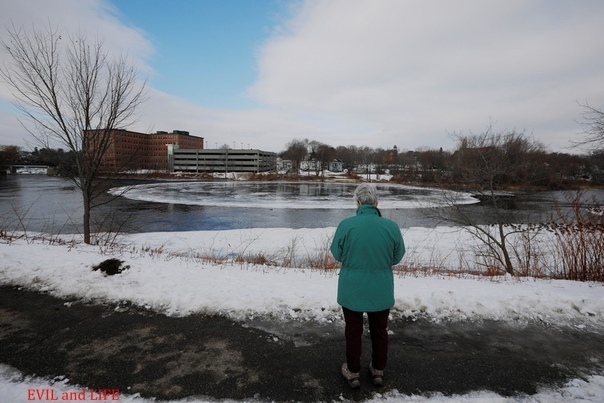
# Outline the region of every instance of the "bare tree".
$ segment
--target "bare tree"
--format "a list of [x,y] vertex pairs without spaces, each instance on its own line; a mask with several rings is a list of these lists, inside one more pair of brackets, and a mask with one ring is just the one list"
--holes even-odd
[[457,136],[458,148],[452,156],[451,171],[456,181],[462,185],[463,189],[470,192],[492,211],[491,221],[495,224],[490,226],[482,225],[474,211],[458,205],[453,195],[447,203],[447,210],[436,210],[440,218],[460,224],[475,237],[487,248],[487,256],[494,260],[509,274],[515,274],[515,265],[512,258],[515,252],[509,242],[509,237],[525,230],[520,226],[509,226],[519,220],[523,221],[515,204],[515,198],[511,193],[501,191],[511,185],[529,187],[534,180],[540,177],[545,168],[539,165],[542,159],[534,156],[543,153],[543,146],[539,143],[529,140],[524,133],[512,132],[494,133],[490,124],[482,134],[469,136]]
[[70,176],[82,193],[83,203],[83,230],[85,243],[91,243],[90,213],[103,189],[98,180],[104,156],[111,144],[112,132],[117,129],[123,129],[132,122],[136,109],[144,100],[145,83],[139,80],[137,72],[124,56],[113,57],[104,50],[102,41],[89,42],[83,33],[65,37],[55,28],[50,26],[44,30],[23,31],[14,27],[7,30],[8,36],[0,41],[6,53],[9,57],[0,68],[0,75],[12,90],[17,108],[28,118],[29,124],[23,124],[37,142],[47,149],[57,142],[76,154],[76,166]]
[[357,146],[338,146],[336,149],[335,157],[339,159],[343,162],[345,168],[349,170],[349,171],[353,169],[356,165],[356,155]]
[[20,148],[17,146],[0,146],[0,175],[6,174],[6,170],[19,159]]
[[321,170],[321,162],[319,159],[318,151],[320,146],[322,143],[316,140],[313,140],[306,142],[308,153],[308,157],[312,164],[310,165],[309,172],[310,168],[314,169],[316,177],[317,175],[318,177]]
[[449,153],[444,152],[442,148],[438,150],[432,149],[419,149],[416,153],[418,168],[421,174],[421,182],[429,182],[433,183],[442,181],[443,176],[445,173],[446,165],[445,161],[449,158]]
[[320,171],[320,173],[324,173],[325,168],[328,167],[329,163],[335,158],[335,148],[323,143],[317,142],[315,150],[314,157],[317,163],[315,168],[318,176]]
[[584,128],[585,138],[582,140],[575,143],[578,145],[590,145],[595,146],[600,149],[604,149],[604,110],[593,107],[587,103],[579,104],[584,110],[581,121],[580,122]]
[[372,169],[372,165],[371,162],[373,158],[374,153],[373,149],[367,146],[363,146],[358,148],[358,152],[359,160],[364,166],[365,171],[367,180],[369,180]]
[[293,169],[296,174],[300,172],[300,164],[304,159],[308,153],[307,146],[308,140],[302,140],[294,139],[287,144],[287,149],[282,153],[283,158],[292,160],[293,164]]

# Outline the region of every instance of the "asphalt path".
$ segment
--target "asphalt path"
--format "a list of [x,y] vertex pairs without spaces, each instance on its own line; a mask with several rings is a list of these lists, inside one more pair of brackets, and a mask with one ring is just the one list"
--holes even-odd
[[[100,391],[109,390],[166,400],[194,397],[214,399],[277,401],[332,401],[341,399],[360,401],[394,390],[406,395],[438,393],[448,395],[487,390],[506,396],[517,396],[536,393],[539,388],[560,386],[571,379],[601,372],[604,366],[604,334],[593,330],[548,326],[538,323],[470,322],[434,323],[424,320],[393,321],[390,325],[390,355],[383,388],[374,387],[363,370],[361,389],[351,390],[338,372],[343,361],[344,347],[342,323],[280,322],[258,319],[238,323],[219,316],[197,315],[175,318],[125,305],[93,305],[59,299],[45,294],[5,286],[0,288],[0,363],[10,365],[25,374],[50,379],[64,375],[72,386]],[[365,366],[369,361],[369,339],[366,337],[364,356]]]

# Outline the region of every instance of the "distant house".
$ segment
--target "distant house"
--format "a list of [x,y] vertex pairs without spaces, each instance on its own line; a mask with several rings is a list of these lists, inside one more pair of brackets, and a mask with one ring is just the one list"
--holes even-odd
[[293,168],[293,161],[291,160],[284,160],[278,157],[276,161],[277,171],[282,172],[290,172]]
[[300,165],[300,169],[303,171],[318,171],[320,166],[320,164],[314,159],[310,159],[312,160],[307,160],[301,161]]
[[332,172],[343,172],[344,168],[343,167],[343,163],[342,161],[338,159],[334,159],[334,160],[330,162],[328,166],[328,170]]

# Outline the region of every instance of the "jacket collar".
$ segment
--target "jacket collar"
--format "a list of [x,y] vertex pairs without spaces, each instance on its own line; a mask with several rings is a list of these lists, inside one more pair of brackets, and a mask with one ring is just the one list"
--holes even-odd
[[372,214],[377,215],[381,217],[381,213],[377,207],[371,205],[365,204],[363,204],[358,207],[357,206],[356,215],[367,215]]

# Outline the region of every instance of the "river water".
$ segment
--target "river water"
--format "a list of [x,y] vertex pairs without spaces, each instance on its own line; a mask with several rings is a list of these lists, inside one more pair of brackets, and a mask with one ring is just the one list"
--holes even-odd
[[[148,232],[218,230],[253,228],[311,228],[334,227],[343,219],[355,213],[352,195],[356,184],[304,182],[251,182],[229,181],[190,182],[160,181],[116,181],[113,187],[99,199],[107,204],[93,211],[93,227],[98,228],[110,228],[124,232]],[[67,179],[40,175],[13,175],[0,178],[0,230],[11,231],[18,230],[39,231],[56,234],[80,233],[82,220],[81,196],[76,186]],[[439,190],[397,185],[378,184],[381,214],[398,223],[402,228],[417,227],[431,227],[450,224],[427,216],[428,208],[446,204],[443,193]],[[552,209],[552,199],[565,200],[562,192],[541,192],[517,196],[523,219],[535,222],[546,220]],[[482,223],[492,223],[492,211],[468,195],[455,193],[456,201]],[[590,195],[604,201],[604,191],[592,191]]]

